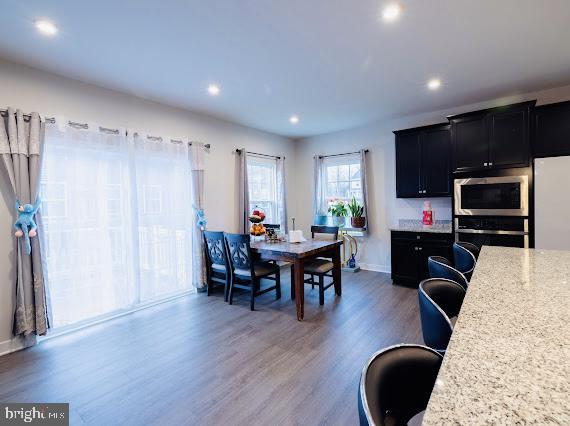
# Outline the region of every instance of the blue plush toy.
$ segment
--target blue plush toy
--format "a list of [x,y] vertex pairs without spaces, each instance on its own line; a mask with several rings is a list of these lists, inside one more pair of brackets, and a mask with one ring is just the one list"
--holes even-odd
[[203,209],[201,209],[194,207],[196,211],[197,220],[197,224],[198,226],[201,230],[205,230],[207,223],[207,221],[205,217],[205,213]]
[[37,212],[40,206],[41,200],[39,196],[38,196],[34,205],[28,204],[20,205],[19,200],[16,200],[15,206],[19,216],[14,225],[15,230],[16,228],[15,236],[19,238],[19,237],[25,236],[26,251],[28,255],[31,253],[30,237],[35,237],[37,234],[37,226],[34,219],[34,216]]

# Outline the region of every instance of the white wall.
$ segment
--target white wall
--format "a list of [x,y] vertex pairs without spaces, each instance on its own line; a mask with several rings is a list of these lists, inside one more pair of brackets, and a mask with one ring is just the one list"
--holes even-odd
[[[286,159],[286,182],[292,182],[293,177],[291,172],[294,154],[294,141],[210,117],[181,110],[44,72],[0,60],[0,107],[4,108],[10,106],[27,112],[36,111],[47,116],[62,115],[75,121],[92,121],[107,127],[123,127],[153,134],[183,137],[211,144],[211,151],[206,157],[205,193],[205,208],[210,229],[237,231],[237,200],[235,196],[236,181],[234,149],[243,147],[254,152],[284,155]],[[22,342],[11,342],[12,307],[13,289],[11,274],[13,254],[12,249],[12,224],[15,218],[12,206],[13,200],[4,178],[0,180],[0,353],[17,346]],[[292,212],[295,205],[290,184],[288,206]]]
[[[570,85],[559,88],[521,95],[511,96],[501,99],[413,116],[381,121],[354,129],[303,139],[296,141],[296,156],[295,169],[296,189],[297,221],[298,227],[308,232],[312,221],[312,190],[305,190],[307,182],[311,182],[313,178],[313,168],[312,157],[317,154],[323,155],[355,151],[365,147],[371,149],[368,155],[369,189],[369,220],[371,232],[368,237],[360,239],[362,251],[359,260],[362,268],[390,272],[390,226],[397,224],[399,219],[420,219],[424,199],[397,199],[395,192],[395,147],[393,131],[413,127],[446,122],[446,116],[501,105],[534,99],[538,100],[537,105],[551,103],[570,99]],[[435,219],[451,219],[451,200],[447,198],[431,199],[434,211]]]

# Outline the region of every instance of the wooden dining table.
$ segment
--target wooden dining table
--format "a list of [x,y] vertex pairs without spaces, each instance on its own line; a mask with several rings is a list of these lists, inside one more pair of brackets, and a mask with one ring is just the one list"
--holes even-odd
[[331,258],[334,264],[333,275],[335,294],[341,297],[341,240],[318,240],[312,239],[298,243],[282,242],[272,243],[264,241],[251,241],[251,247],[252,253],[257,253],[262,260],[286,261],[292,263],[292,286],[294,286],[297,318],[301,322],[304,318],[304,264],[318,257]]

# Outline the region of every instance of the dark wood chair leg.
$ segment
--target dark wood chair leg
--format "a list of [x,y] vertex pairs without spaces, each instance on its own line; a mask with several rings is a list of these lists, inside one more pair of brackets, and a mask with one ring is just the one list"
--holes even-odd
[[210,296],[211,294],[212,288],[212,284],[211,280],[207,278],[206,280],[207,282],[207,296]]
[[295,300],[295,287],[294,283],[295,271],[294,265],[292,265],[291,268],[291,286],[290,290],[291,294],[291,300]]
[[226,271],[226,280],[224,290],[224,298],[225,302],[228,302],[229,291],[230,287],[230,277],[228,273]]
[[233,276],[230,280],[229,295],[229,304],[232,305],[233,303],[233,292],[234,288],[233,287],[234,283],[234,279]]
[[320,275],[319,278],[319,285],[318,283],[319,291],[319,303],[320,305],[324,305],[324,276]]
[[311,275],[311,288],[314,289],[315,283],[315,276],[313,275]]
[[280,274],[280,270],[277,270],[276,275],[276,299],[281,299],[281,291]]
[[252,278],[251,285],[251,290],[250,309],[252,311],[254,311],[254,307],[255,295],[258,284],[257,280],[253,279]]

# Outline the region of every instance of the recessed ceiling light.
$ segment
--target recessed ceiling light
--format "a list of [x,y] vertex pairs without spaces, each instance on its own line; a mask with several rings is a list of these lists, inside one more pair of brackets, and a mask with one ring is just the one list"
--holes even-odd
[[299,123],[299,117],[296,115],[292,115],[289,120],[291,124],[295,124]]
[[35,25],[37,30],[44,35],[49,36],[54,36],[58,33],[58,29],[55,25],[55,24],[48,20],[42,19],[40,19],[35,21]]
[[220,92],[220,88],[218,85],[214,84],[210,84],[207,89],[209,94],[213,96],[217,96]]
[[402,7],[399,3],[395,2],[393,2],[385,5],[382,11],[382,17],[385,22],[393,22],[398,19],[402,11]]
[[435,78],[428,81],[427,85],[430,90],[436,90],[440,88],[441,86],[441,80],[436,78]]

